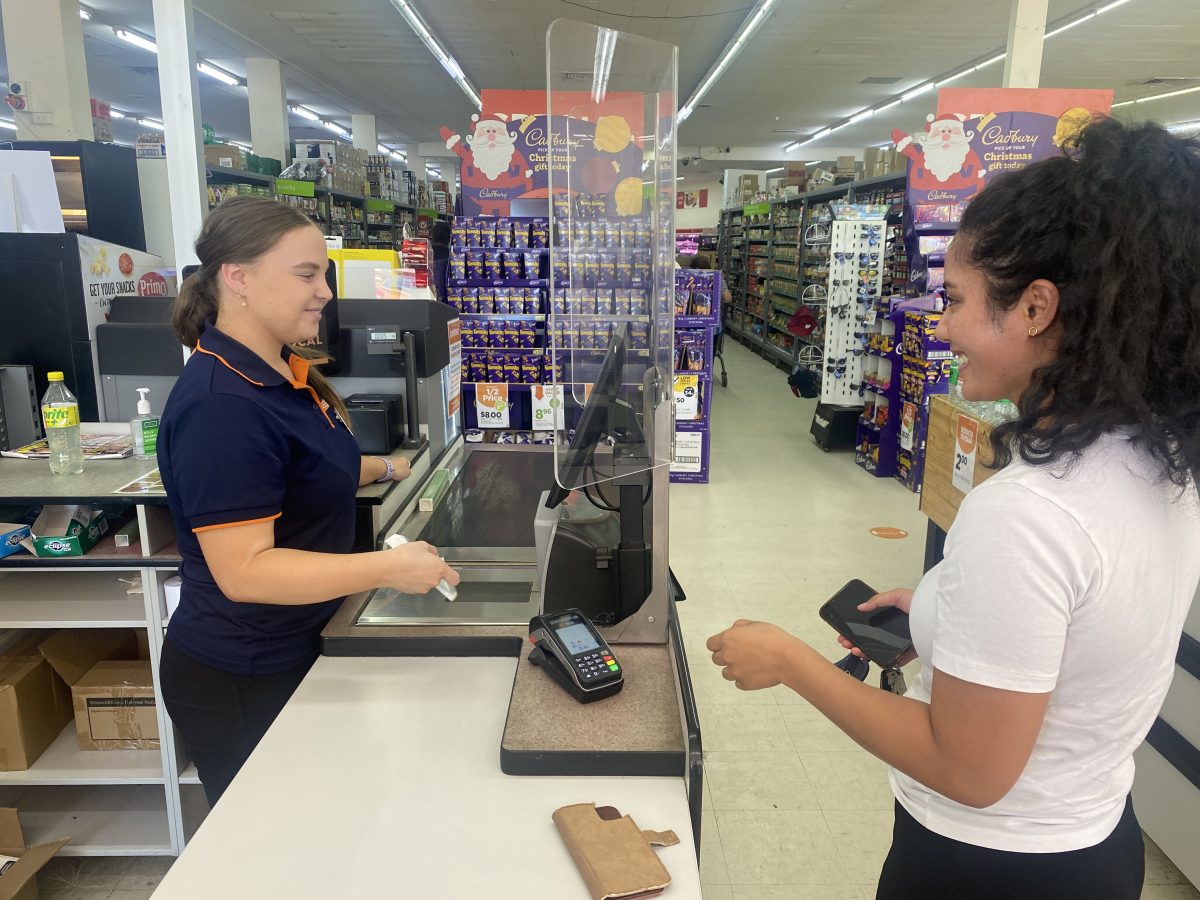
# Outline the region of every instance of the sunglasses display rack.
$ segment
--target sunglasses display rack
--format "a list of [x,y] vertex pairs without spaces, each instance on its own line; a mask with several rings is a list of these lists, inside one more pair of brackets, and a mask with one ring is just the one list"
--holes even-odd
[[856,207],[848,206],[846,210],[855,212],[854,218],[837,218],[832,222],[825,326],[825,362],[821,396],[822,404],[862,407],[863,345],[856,332],[862,333],[869,309],[873,309],[881,291],[887,222],[882,218],[859,218]]

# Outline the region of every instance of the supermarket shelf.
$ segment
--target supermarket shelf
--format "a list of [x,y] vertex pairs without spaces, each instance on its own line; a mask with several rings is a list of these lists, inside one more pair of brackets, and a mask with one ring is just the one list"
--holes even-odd
[[794,352],[790,350],[784,350],[768,342],[763,342],[762,346],[783,361],[794,362],[795,358]]
[[772,293],[778,296],[785,297],[797,301],[801,299],[799,296],[782,291],[772,287]]
[[55,559],[40,558],[26,553],[22,553],[0,559],[0,570],[29,570],[50,571],[66,569],[101,569],[134,570],[144,568],[176,568],[182,563],[174,542],[154,556],[142,557],[140,543],[136,542],[131,547],[119,548],[115,546],[114,534],[110,532],[95,545],[85,556]]
[[222,184],[235,184],[239,183],[264,185],[273,187],[276,180],[274,176],[221,166],[206,166],[206,181]]
[[128,585],[118,580],[118,572],[73,571],[55,572],[46,571],[30,572],[8,571],[0,574],[0,628],[48,628],[71,627],[85,628],[146,627],[144,599],[142,593],[128,594]]
[[70,836],[71,842],[56,854],[62,856],[130,856],[173,855],[163,787],[152,785],[92,786],[7,787],[0,790],[0,803],[18,808],[26,844],[34,845]]
[[157,749],[137,750],[88,751],[79,749],[76,727],[73,719],[53,743],[28,770],[0,772],[0,785],[104,785],[133,784],[164,785],[161,750]]
[[201,783],[195,763],[190,763],[179,773],[179,784],[200,785]]
[[791,337],[795,337],[788,329],[773,322],[768,322],[769,327],[773,330]]

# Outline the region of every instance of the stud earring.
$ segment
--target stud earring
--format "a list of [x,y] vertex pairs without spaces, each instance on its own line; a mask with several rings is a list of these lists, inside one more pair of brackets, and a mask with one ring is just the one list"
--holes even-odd
[[[1033,338],[1039,334],[1039,329],[1035,326],[1031,326],[1028,330],[1028,335]],[[244,299],[243,304],[244,306]]]
[[246,294],[243,292],[239,292],[238,296],[239,296],[241,303],[242,308],[247,306]]

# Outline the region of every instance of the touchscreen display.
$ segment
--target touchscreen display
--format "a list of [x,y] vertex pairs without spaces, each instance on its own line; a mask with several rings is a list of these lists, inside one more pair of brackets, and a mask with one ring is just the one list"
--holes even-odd
[[575,655],[597,649],[599,645],[586,625],[579,623],[575,623],[556,628],[556,633],[558,637],[571,654]]
[[888,607],[872,613],[866,621],[847,620],[843,624],[845,635],[871,659],[889,661],[893,660],[908,648],[911,644],[907,615],[893,607]]

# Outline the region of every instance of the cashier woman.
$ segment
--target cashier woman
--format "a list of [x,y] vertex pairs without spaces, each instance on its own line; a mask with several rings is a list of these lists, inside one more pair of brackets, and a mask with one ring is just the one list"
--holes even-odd
[[228,200],[211,213],[194,247],[202,267],[184,282],[172,316],[175,333],[193,351],[166,404],[159,432],[158,461],[177,528],[183,586],[179,608],[171,619],[162,655],[161,684],[164,702],[196,767],[210,803],[215,804],[319,655],[319,634],[344,596],[382,586],[422,595],[443,579],[457,585],[459,577],[428,543],[416,542],[386,551],[351,554],[358,487],[408,477],[410,468],[402,458],[362,457],[342,401],[295,345],[316,338],[323,308],[332,296],[324,278],[328,263],[324,235],[299,209],[267,198],[239,197]]

